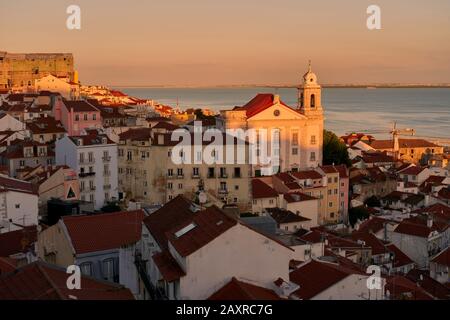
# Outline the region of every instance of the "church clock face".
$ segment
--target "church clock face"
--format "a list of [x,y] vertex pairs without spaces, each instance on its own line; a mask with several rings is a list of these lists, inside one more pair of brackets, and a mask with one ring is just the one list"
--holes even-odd
[[274,114],[274,116],[278,117],[280,115],[280,111],[278,110],[279,109],[275,110],[273,114]]

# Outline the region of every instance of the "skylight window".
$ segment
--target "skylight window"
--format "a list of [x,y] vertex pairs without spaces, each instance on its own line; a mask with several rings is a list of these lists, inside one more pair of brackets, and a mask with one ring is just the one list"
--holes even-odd
[[195,228],[196,226],[196,224],[194,223],[192,223],[190,224],[176,232],[175,234],[176,238],[179,238]]

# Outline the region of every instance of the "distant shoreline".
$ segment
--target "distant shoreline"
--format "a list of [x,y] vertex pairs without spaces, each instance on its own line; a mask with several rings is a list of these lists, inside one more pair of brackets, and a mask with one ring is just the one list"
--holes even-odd
[[[108,87],[123,88],[143,88],[166,89],[204,89],[227,88],[299,88],[295,85],[274,85],[262,84],[260,85],[229,85],[203,86],[201,85],[197,86],[193,86],[185,85],[187,86],[177,85],[107,85]],[[419,88],[450,88],[450,84],[323,84],[321,88],[353,88],[376,89],[383,89],[390,88],[395,89],[400,88],[405,89],[412,88],[410,89]]]

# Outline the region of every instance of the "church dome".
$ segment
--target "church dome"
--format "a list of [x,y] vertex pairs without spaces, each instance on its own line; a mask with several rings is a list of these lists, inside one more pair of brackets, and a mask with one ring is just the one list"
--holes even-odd
[[312,72],[311,63],[310,61],[309,64],[308,70],[303,76],[303,81],[304,85],[317,85],[317,78],[316,74]]

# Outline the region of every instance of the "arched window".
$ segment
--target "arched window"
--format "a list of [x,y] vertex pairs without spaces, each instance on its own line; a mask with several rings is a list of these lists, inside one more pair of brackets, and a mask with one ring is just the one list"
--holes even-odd
[[311,97],[311,103],[310,101],[311,108],[315,108],[315,94],[312,94]]

